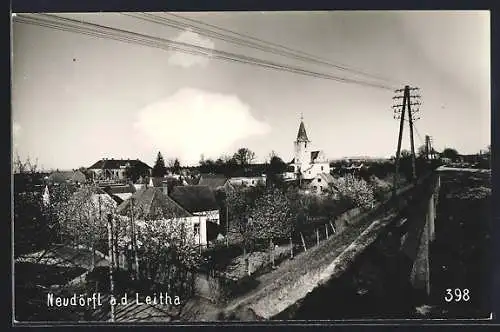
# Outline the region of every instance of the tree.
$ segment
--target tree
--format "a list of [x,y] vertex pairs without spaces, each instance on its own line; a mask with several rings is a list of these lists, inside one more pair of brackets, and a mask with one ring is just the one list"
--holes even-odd
[[166,168],[164,159],[161,153],[162,152],[158,152],[157,158],[152,170],[152,176],[155,177],[163,177],[165,176],[167,172],[167,168]]
[[136,182],[139,178],[148,176],[149,174],[149,170],[140,166],[138,163],[137,163],[126,167],[125,172],[125,177],[134,182]]
[[94,253],[92,265],[94,266],[95,252],[101,244],[106,242],[108,236],[106,215],[113,212],[115,205],[113,200],[108,195],[100,195],[100,189],[92,185],[86,185],[74,192],[68,200],[59,202],[54,206],[54,210],[61,229],[61,237],[66,239],[75,245],[81,245],[90,249]]
[[362,179],[359,179],[354,176],[348,173],[345,177],[337,179],[333,185],[333,191],[338,193],[341,199],[347,199],[352,202],[355,206],[367,209],[371,208],[375,202],[374,191],[370,184],[366,181]]
[[[188,278],[188,272],[193,272],[201,263],[201,254],[193,232],[184,218],[179,218],[173,210],[168,210],[157,201],[153,201],[151,207],[143,205],[131,205],[124,215],[115,217],[120,231],[118,246],[121,250],[126,250],[134,238],[140,265],[140,276],[151,281],[156,285],[163,287],[168,286],[169,290],[181,295],[187,296],[193,285],[188,282],[194,282],[193,278]],[[144,213],[144,209],[151,209],[148,213]],[[132,225],[131,216],[134,216]]]
[[269,164],[267,168],[267,180],[271,183],[272,183],[276,184],[281,183],[281,174],[285,172],[287,168],[287,164],[279,157],[275,155],[271,157]]
[[181,169],[180,163],[178,159],[179,158],[175,158],[175,159],[172,166],[172,171],[174,174],[178,174],[179,176]]
[[233,155],[233,159],[240,165],[245,166],[251,164],[254,159],[255,161],[255,153],[250,150],[247,148],[241,148]]
[[252,244],[254,239],[253,236],[252,231],[248,224],[252,203],[250,195],[250,188],[236,188],[227,193],[225,201],[228,209],[228,220],[230,227],[241,235],[242,241],[241,243],[244,257],[246,257],[248,249]]
[[289,239],[291,236],[293,231],[292,210],[290,203],[285,194],[280,190],[276,188],[268,190],[255,201],[255,206],[252,210],[251,226],[256,238],[257,238],[269,241],[269,246],[270,254],[273,266],[274,266],[273,239]]
[[22,174],[27,173],[31,174],[39,172],[38,171],[38,159],[35,159],[35,161],[32,161],[30,157],[28,156],[25,161],[22,161],[21,158],[17,152],[16,155],[13,160],[13,173],[16,174]]
[[459,154],[456,149],[450,148],[445,148],[442,153],[442,155],[444,158],[448,158],[453,161],[457,160],[459,156]]
[[417,150],[417,154],[418,158],[427,158],[427,149],[425,145],[421,145]]

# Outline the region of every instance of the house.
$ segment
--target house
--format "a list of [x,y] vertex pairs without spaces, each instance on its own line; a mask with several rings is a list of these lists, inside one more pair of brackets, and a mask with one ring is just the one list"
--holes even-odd
[[320,194],[324,193],[328,188],[334,181],[334,180],[333,176],[328,173],[320,173],[316,175],[316,176],[309,184],[309,186],[311,193]]
[[78,170],[76,171],[56,171],[50,174],[47,179],[48,183],[53,184],[69,183],[78,184],[82,184],[87,182],[87,178],[86,178],[85,174]]
[[138,159],[134,160],[128,159],[112,159],[103,158],[92,165],[88,169],[92,175],[92,179],[96,180],[111,180],[118,181],[127,179],[126,172],[126,168],[136,168],[138,174],[150,176],[151,174],[152,168],[143,162]]
[[204,173],[206,174],[201,174],[200,179],[198,183],[198,185],[203,186],[207,186],[213,190],[217,190],[221,189],[226,190],[230,190],[232,189],[232,185],[230,181],[226,176],[220,174],[216,174]]
[[253,187],[259,185],[266,185],[266,175],[260,175],[262,176],[257,176],[237,177],[230,177],[228,181],[231,186],[251,186]]
[[105,218],[106,215],[113,214],[118,204],[113,198],[100,188],[92,185],[93,186],[84,186],[77,188],[68,201],[73,203],[74,209],[69,210],[76,215],[81,216],[85,216],[88,220],[96,218],[97,219]]
[[130,184],[128,185],[117,185],[109,186],[109,185],[103,188],[102,189],[109,195],[119,204],[131,197],[133,193],[137,191],[134,185]]
[[171,223],[178,222],[184,222],[187,227],[187,236],[191,236],[195,242],[202,246],[206,246],[208,242],[207,239],[207,219],[193,214],[188,211],[174,200],[164,193],[162,189],[158,187],[147,187],[139,190],[117,207],[116,212],[123,217],[130,218],[131,212],[134,211],[134,217],[137,223],[146,223],[151,220],[164,220]]
[[185,185],[181,178],[176,178],[171,176],[167,176],[165,177],[150,177],[148,183],[148,187],[154,187],[161,188],[165,195],[169,195],[169,194],[175,186],[180,186]]
[[193,215],[200,218],[200,221],[206,225],[205,232],[206,230],[206,240],[209,241],[215,240],[219,232],[220,218],[220,207],[217,201],[213,190],[207,186],[195,185],[193,186],[180,186],[174,187],[170,195],[171,198],[186,210]]
[[311,150],[311,142],[308,137],[303,120],[301,119],[297,136],[294,146],[295,155],[293,159],[290,163],[293,167],[296,177],[300,177],[301,179],[310,180],[314,179],[319,173],[326,173],[330,171],[330,166],[323,151],[319,150]]

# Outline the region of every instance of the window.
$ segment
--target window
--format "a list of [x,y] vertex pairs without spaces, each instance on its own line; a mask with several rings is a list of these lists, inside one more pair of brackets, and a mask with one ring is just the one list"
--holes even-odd
[[309,171],[308,174],[311,174],[311,171]]
[[195,224],[194,227],[194,234],[195,236],[199,236],[200,234],[200,226],[199,224]]
[[316,180],[319,182],[321,182],[321,179],[319,178]]
[[254,184],[254,182],[256,181],[252,180],[252,184]]
[[323,165],[322,167],[321,165],[321,171],[325,170],[324,169]]

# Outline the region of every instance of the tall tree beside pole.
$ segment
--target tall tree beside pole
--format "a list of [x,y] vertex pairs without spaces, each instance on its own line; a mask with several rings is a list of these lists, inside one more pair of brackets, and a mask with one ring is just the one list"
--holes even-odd
[[[109,263],[110,288],[110,296],[114,296],[114,282],[113,275],[114,269],[113,240],[113,228],[112,221],[113,219],[111,214],[108,214],[108,220],[107,224],[108,234],[108,245],[110,262]],[[115,309],[114,305],[110,302],[110,313],[111,317],[110,318],[111,322],[115,322]]]

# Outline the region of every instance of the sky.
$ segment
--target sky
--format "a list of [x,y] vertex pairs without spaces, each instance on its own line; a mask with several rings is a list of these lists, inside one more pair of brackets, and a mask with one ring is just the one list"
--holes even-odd
[[[21,23],[14,20],[12,27],[12,117],[13,151],[23,158],[37,159],[43,169],[70,169],[90,166],[101,158],[139,158],[152,167],[159,150],[167,161],[178,157],[182,164],[197,164],[201,156],[214,159],[222,155],[231,155],[241,146],[256,152],[257,161],[267,160],[272,150],[286,161],[293,159],[293,145],[302,115],[311,144],[331,159],[353,156],[388,157],[395,154],[399,124],[393,117],[393,90],[306,76],[241,63],[194,55]],[[407,84],[418,88],[421,96],[420,119],[415,122],[415,147],[423,144],[425,135],[431,135],[437,151],[450,146],[463,154],[476,153],[490,145],[490,17],[488,11],[390,12],[326,11],[322,12],[234,12],[174,13],[181,18],[162,13],[154,14],[185,23],[181,17],[193,19],[320,57],[343,67],[369,73],[370,77],[362,76],[356,72],[305,62],[199,34],[189,27],[175,28],[153,23],[119,13],[86,13],[57,15],[204,47],[213,50],[231,52],[340,77],[374,82],[373,75],[385,79],[377,82],[399,89]],[[409,130],[406,122],[402,148],[409,149]]]

